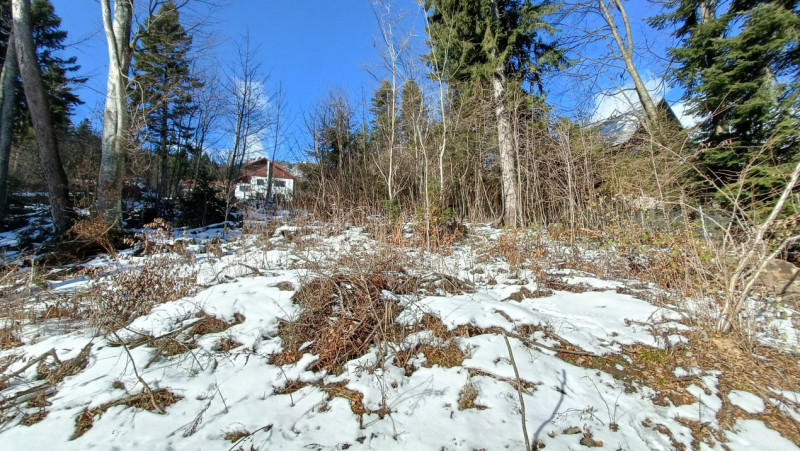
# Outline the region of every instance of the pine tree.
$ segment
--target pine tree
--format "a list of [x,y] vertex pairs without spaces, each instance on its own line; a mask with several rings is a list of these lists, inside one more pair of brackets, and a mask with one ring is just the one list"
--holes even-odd
[[557,9],[547,1],[535,2],[520,0],[426,0],[425,7],[429,14],[428,23],[431,51],[423,58],[449,83],[472,81],[490,82],[497,125],[497,133],[502,175],[504,215],[503,220],[506,225],[514,227],[520,217],[516,182],[517,178],[509,113],[506,108],[508,86],[518,86],[529,82],[532,91],[537,88],[540,94],[542,90],[542,76],[547,68],[557,66],[563,58],[555,45],[545,40],[545,34],[552,33],[554,29],[542,18]]
[[[62,53],[66,48],[65,43],[68,33],[61,28],[61,18],[57,15],[50,0],[33,0],[31,4],[31,20],[32,32],[38,60],[54,121],[57,127],[65,130],[70,124],[69,117],[75,106],[84,104],[74,92],[75,87],[85,82],[87,78],[71,75],[80,70],[76,57],[62,57]],[[10,2],[0,2],[0,65],[4,64],[8,45],[11,20]],[[18,102],[15,119],[17,134],[30,126],[27,116],[27,107],[22,89],[21,79],[17,79],[15,97]]]
[[765,1],[761,0],[741,0],[731,2],[724,14],[717,14],[712,0],[673,0],[665,3],[670,11],[650,21],[658,28],[675,27],[674,35],[680,39],[680,45],[670,50],[677,63],[672,78],[685,89],[685,96],[694,114],[709,118],[701,125],[702,141],[706,146],[699,163],[708,176],[733,191],[742,170],[751,167],[745,181],[749,201],[744,202],[753,205],[771,200],[800,154],[797,150],[800,113],[797,105],[800,92],[800,16],[797,12],[800,0]]
[[143,134],[144,140],[153,146],[160,159],[160,169],[157,192],[162,199],[168,196],[170,179],[169,156],[171,150],[180,155],[185,153],[192,130],[187,119],[191,112],[192,102],[191,90],[198,86],[199,82],[191,73],[187,56],[192,43],[192,38],[180,23],[178,10],[172,1],[168,1],[148,20],[139,44],[134,52],[133,74],[136,81],[131,88],[131,94],[137,113],[144,121]]
[[[61,20],[55,13],[52,3],[48,0],[33,0],[30,9],[31,30],[40,72],[51,116],[56,128],[65,131],[70,125],[69,117],[75,105],[83,104],[74,92],[74,87],[85,82],[85,78],[70,75],[80,69],[76,57],[63,58],[61,54],[64,49],[67,32],[60,28]],[[14,54],[9,52],[12,22],[10,2],[0,2],[0,65],[9,76],[9,89],[3,91],[2,123],[0,142],[0,217],[4,215],[5,208],[9,158],[12,141],[18,141],[25,135],[29,135],[32,126],[21,79],[16,68],[16,62],[14,57],[7,61],[7,55]]]

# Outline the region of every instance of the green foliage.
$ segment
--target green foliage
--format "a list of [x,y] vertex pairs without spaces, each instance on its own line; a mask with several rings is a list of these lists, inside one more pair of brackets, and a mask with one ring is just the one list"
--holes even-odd
[[[61,29],[61,18],[55,14],[54,8],[50,0],[33,0],[31,6],[31,22],[33,38],[44,85],[53,119],[57,127],[66,128],[70,123],[69,117],[74,107],[83,103],[74,92],[75,86],[85,83],[86,78],[69,75],[80,70],[76,57],[62,57],[61,53],[66,47],[64,43],[67,37],[67,32]],[[20,77],[15,82],[16,97],[18,104],[15,121],[14,139],[19,140],[31,126],[28,114],[28,109]],[[0,68],[4,63],[7,50],[11,21],[10,1],[0,2]]]
[[219,189],[212,186],[208,178],[204,177],[197,181],[194,187],[186,193],[186,195],[180,198],[179,205],[180,216],[178,221],[180,226],[187,227],[198,227],[221,222],[225,219],[226,204],[220,193]]
[[389,220],[393,222],[397,220],[400,216],[400,207],[396,199],[385,199],[382,201],[382,205],[388,216]]
[[557,66],[563,62],[563,56],[555,44],[546,41],[544,36],[555,31],[543,18],[558,9],[548,1],[536,2],[513,0],[426,0],[425,7],[429,14],[430,52],[423,57],[429,64],[443,74],[446,81],[488,80],[499,74],[506,78],[515,80],[520,83],[527,82],[542,90],[542,75],[547,68]]
[[[685,96],[694,114],[709,118],[701,125],[702,141],[706,146],[698,163],[706,175],[734,194],[743,189],[745,206],[752,206],[757,214],[775,200],[779,187],[787,178],[792,162],[796,162],[800,154],[797,150],[800,113],[797,106],[800,89],[800,20],[797,0],[781,1],[747,0],[731,2],[723,14],[714,14],[701,21],[699,9],[702,2],[697,0],[672,0],[665,2],[670,11],[652,19],[650,23],[660,28],[676,25],[674,35],[680,39],[680,45],[670,51],[677,63],[672,78],[687,90]],[[744,186],[738,184],[741,171],[747,169]]]
[[172,1],[168,1],[161,6],[157,13],[147,20],[145,29],[133,56],[134,60],[133,69],[135,83],[131,87],[131,96],[135,110],[135,115],[143,119],[139,133],[144,141],[151,144],[161,157],[162,163],[162,173],[159,182],[159,193],[165,194],[167,180],[167,164],[168,156],[171,151],[177,155],[176,159],[183,162],[188,161],[189,144],[194,128],[191,124],[190,117],[195,106],[192,97],[192,90],[200,86],[200,82],[191,73],[188,54],[193,40],[180,23],[179,13]]

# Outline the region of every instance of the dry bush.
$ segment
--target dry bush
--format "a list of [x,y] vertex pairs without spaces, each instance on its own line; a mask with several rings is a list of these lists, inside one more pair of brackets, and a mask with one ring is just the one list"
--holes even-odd
[[21,264],[21,257],[18,261],[0,266],[0,350],[23,345],[21,340],[22,326],[30,317],[30,313],[26,307],[26,299],[31,295],[30,277],[33,273],[25,274]]
[[459,410],[466,410],[472,408],[476,408],[480,410],[486,409],[482,406],[480,406],[475,404],[475,400],[477,399],[478,393],[476,385],[472,381],[468,381],[462,388],[459,394],[459,400],[458,402]]
[[456,219],[451,209],[444,209],[432,207],[428,210],[422,209],[418,211],[417,217],[413,229],[413,234],[410,240],[401,239],[404,243],[406,240],[408,245],[430,248],[447,248],[455,244],[464,240],[468,234],[468,228]]
[[18,338],[19,332],[19,327],[10,326],[0,329],[0,350],[8,349],[20,346],[24,343]]
[[196,291],[196,271],[185,267],[179,260],[166,256],[160,257],[154,256],[146,259],[142,267],[125,269],[102,280],[74,298],[77,303],[87,307],[94,324],[101,327],[118,328],[128,324],[137,317],[149,313],[152,307],[158,304],[168,302],[191,295]]
[[[278,364],[290,363],[302,357],[301,351],[318,355],[319,359],[312,364],[310,369],[341,372],[345,363],[365,353],[371,345],[386,341],[397,341],[397,337],[402,335],[402,329],[394,321],[401,309],[395,301],[384,299],[381,292],[390,288],[390,282],[386,275],[378,273],[351,275],[340,274],[316,279],[300,288],[293,299],[301,308],[299,316],[292,321],[281,322],[279,333],[284,343],[285,351],[272,357],[272,362]],[[311,345],[301,350],[301,346],[310,341]]]
[[116,255],[116,247],[113,242],[116,240],[113,224],[110,224],[104,219],[98,216],[81,220],[76,222],[69,231],[69,235],[73,236],[76,242],[81,243],[85,246],[96,246],[101,248],[112,257]]

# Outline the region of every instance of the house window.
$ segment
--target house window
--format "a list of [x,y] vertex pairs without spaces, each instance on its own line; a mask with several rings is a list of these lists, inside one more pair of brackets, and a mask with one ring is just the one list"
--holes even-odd
[[261,179],[257,179],[256,181],[256,185],[259,186],[264,186],[265,184],[265,180]]
[[277,187],[284,187],[286,186],[286,182],[282,180],[278,180],[274,181],[274,186]]
[[249,185],[245,184],[240,184],[239,187],[240,191],[244,192],[248,192],[250,187]]

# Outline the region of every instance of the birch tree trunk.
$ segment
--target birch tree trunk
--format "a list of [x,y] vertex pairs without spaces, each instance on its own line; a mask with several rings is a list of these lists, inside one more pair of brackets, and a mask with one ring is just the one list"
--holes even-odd
[[14,108],[16,101],[14,82],[17,76],[16,52],[13,28],[9,34],[6,56],[0,77],[0,219],[4,218],[7,202],[8,178],[12,135],[11,137]]
[[493,96],[497,126],[498,144],[500,155],[502,188],[503,206],[504,210],[503,219],[504,226],[516,227],[518,216],[518,200],[516,183],[513,138],[511,134],[511,125],[505,103],[505,94],[504,77],[498,73],[492,78]]
[[51,211],[56,233],[61,234],[71,228],[72,220],[67,178],[58,151],[53,122],[39,67],[31,29],[29,0],[12,0],[12,10],[14,38],[17,55],[18,68],[23,82],[24,91],[35,133],[41,165],[48,188]]
[[97,206],[100,216],[117,228],[122,227],[122,193],[125,162],[125,133],[127,126],[126,88],[130,61],[130,40],[133,5],[133,0],[115,0],[112,20],[111,0],[101,0],[101,5],[104,28],[109,50],[109,69],[107,83],[107,90],[103,120],[102,135],[102,152],[97,191]]

